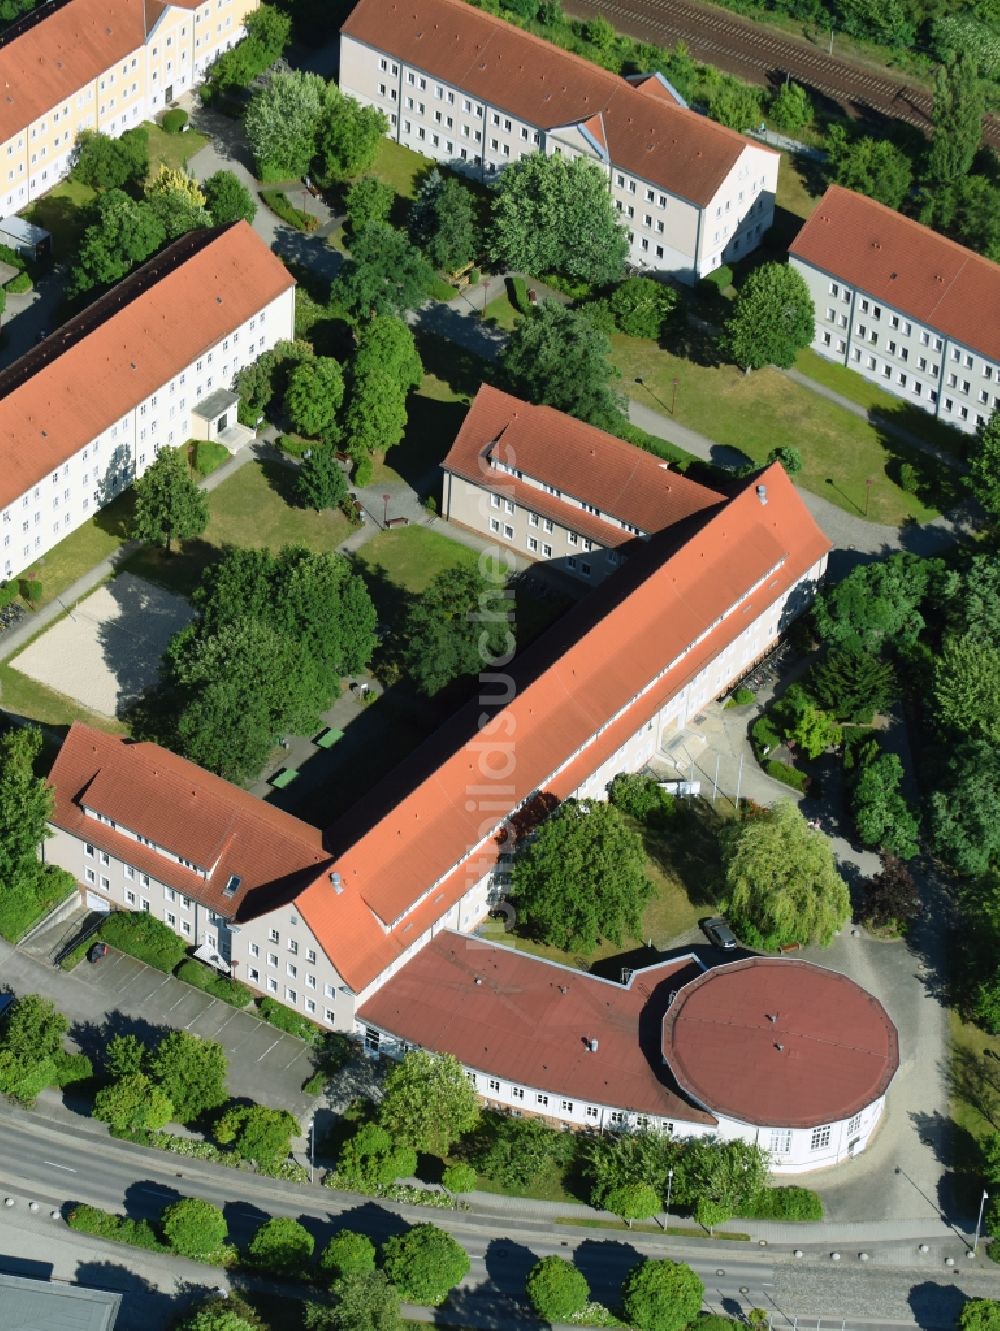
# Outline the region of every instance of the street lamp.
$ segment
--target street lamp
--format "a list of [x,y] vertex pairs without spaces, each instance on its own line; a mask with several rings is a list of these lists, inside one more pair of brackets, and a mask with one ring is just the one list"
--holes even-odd
[[387,526],[388,520],[387,514],[388,504],[391,497],[387,492],[382,495],[384,508],[384,526]]
[[985,1204],[989,1195],[985,1188],[982,1193],[978,1217],[975,1238],[972,1253],[973,1257],[976,1256],[982,1223]]
[[667,1237],[669,1236],[669,1216],[671,1200],[672,1186],[672,1181],[674,1174],[673,1168],[668,1168],[668,1186],[666,1206],[664,1232]]
[[310,1121],[309,1129],[308,1144],[310,1184],[314,1183],[314,1136],[315,1112]]
[[869,512],[871,489],[874,482],[874,477],[867,477],[865,482],[866,486],[866,494],[865,513],[864,515],[867,519]]
[[677,391],[680,382],[678,377],[673,377],[672,382],[671,416],[675,414],[675,410]]

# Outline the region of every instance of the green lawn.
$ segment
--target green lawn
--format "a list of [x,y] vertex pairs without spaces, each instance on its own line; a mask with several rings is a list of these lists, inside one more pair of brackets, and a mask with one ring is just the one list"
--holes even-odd
[[412,200],[416,195],[418,188],[417,178],[432,164],[431,160],[383,136],[380,141],[371,172],[393,188],[400,197]]
[[296,506],[293,490],[294,471],[281,463],[247,463],[209,494],[210,521],[204,535],[197,540],[182,543],[180,550],[168,556],[158,549],[146,547],[128,559],[123,567],[185,595],[194,589],[206,565],[216,559],[223,546],[278,549],[285,544],[299,544],[317,552],[334,549],[353,530],[349,522],[339,511],[316,512]]
[[64,180],[24,210],[23,214],[28,221],[49,231],[52,235],[53,253],[57,260],[66,261],[75,255],[79,239],[84,229],[84,211],[96,196],[95,191],[88,186],[76,181]]
[[209,137],[191,128],[181,134],[169,134],[158,125],[152,122],[143,122],[149,137],[150,176],[154,175],[161,164],[174,168],[185,168],[190,158],[209,142]]
[[949,1032],[951,1044],[950,1079],[950,1109],[955,1131],[952,1154],[957,1172],[965,1177],[969,1195],[966,1200],[970,1206],[978,1200],[977,1186],[981,1176],[980,1144],[1000,1130],[1000,1038],[991,1036],[970,1022],[966,1022],[952,1009],[949,1013]]
[[440,572],[454,566],[476,567],[479,557],[476,551],[426,527],[409,526],[383,531],[358,551],[358,560],[364,568],[409,596],[423,592]]
[[822,191],[815,193],[814,170],[811,172],[807,164],[787,153],[782,153],[780,162],[776,200],[777,207],[803,220],[808,219],[822,195]]
[[42,595],[38,605],[44,605],[61,595],[81,576],[98,563],[116,552],[126,539],[126,531],[133,509],[132,492],[127,491],[109,504],[99,513],[73,532],[33,565],[30,572],[42,582]]
[[[439,502],[441,493],[439,465],[453,442],[466,413],[468,397],[442,376],[451,372],[439,363],[443,355],[435,339],[423,338],[418,345],[426,367],[422,383],[408,400],[408,423],[402,441],[386,453],[384,459],[375,461],[373,484],[406,481],[423,496],[431,493]],[[456,348],[454,355],[458,359],[462,355]]]
[[[619,335],[612,337],[614,362],[621,371],[623,391],[645,405],[669,412],[673,379],[677,377],[676,419],[719,443],[741,451],[751,462],[762,464],[773,447],[786,444],[801,451],[805,464],[796,481],[854,515],[867,514],[873,522],[897,525],[909,517],[922,521],[957,502],[960,492],[957,478],[950,470],[888,437],[876,427],[770,368],[746,374],[732,366],[702,363],[676,355],[651,342]],[[900,461],[911,461],[921,479],[920,496],[905,494],[892,478]],[[866,496],[866,478],[873,478],[869,505]]]
[[6,712],[29,718],[42,724],[67,728],[74,720],[81,720],[94,727],[116,734],[126,733],[126,727],[120,722],[89,711],[80,704],[27,677],[8,663],[0,663],[0,706]]
[[509,300],[508,295],[504,293],[490,301],[484,310],[484,319],[507,331],[512,330],[521,317]]

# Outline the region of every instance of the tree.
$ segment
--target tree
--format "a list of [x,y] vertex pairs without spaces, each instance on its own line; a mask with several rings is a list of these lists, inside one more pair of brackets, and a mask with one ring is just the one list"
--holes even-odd
[[681,1331],[695,1319],[700,1310],[704,1291],[703,1282],[689,1266],[666,1259],[646,1258],[630,1272],[623,1285],[623,1307],[627,1321],[638,1331]]
[[708,100],[708,113],[711,119],[730,128],[743,131],[756,127],[762,119],[761,93],[759,89],[733,77],[724,74],[717,78]]
[[970,560],[958,587],[947,603],[948,628],[956,635],[969,638],[977,636],[984,642],[990,643],[1000,638],[1000,554],[975,554]]
[[[219,170],[205,180],[202,186],[205,205],[213,223],[220,226],[243,220],[252,223],[256,214],[257,206],[250,192],[233,172],[226,170]],[[262,6],[260,10],[247,15],[248,20],[263,11],[267,6]]]
[[950,215],[942,224],[947,233],[959,242],[979,252],[994,262],[1000,261],[1000,189],[994,181],[983,175],[964,176],[951,190],[947,202]]
[[162,1215],[161,1222],[165,1240],[174,1251],[184,1256],[196,1258],[206,1258],[218,1254],[227,1237],[228,1227],[221,1209],[200,1198],[187,1197],[167,1206]]
[[289,15],[268,4],[262,4],[243,19],[248,35],[234,47],[221,53],[209,69],[201,95],[210,97],[248,87],[256,76],[262,73],[280,57],[289,39],[291,20]]
[[210,226],[212,221],[204,206],[193,201],[188,192],[182,189],[151,192],[143,206],[162,228],[166,242],[170,242],[190,231]]
[[425,259],[404,233],[384,222],[370,222],[354,237],[350,256],[344,263],[331,288],[331,301],[360,323],[381,314],[401,316],[418,305],[426,298],[433,273]]
[[946,601],[938,587],[944,568],[940,560],[926,559],[906,552],[892,555],[888,559],[855,567],[845,578],[817,598],[813,614],[816,631],[823,642],[859,653],[878,654],[886,643],[905,649],[916,642],[925,623],[919,607],[932,591],[938,601]]
[[364,1124],[344,1143],[337,1161],[337,1175],[347,1186],[363,1192],[374,1192],[397,1181],[401,1177],[410,1177],[415,1173],[417,1162],[416,1151],[410,1146],[394,1142],[389,1133],[380,1124]]
[[780,462],[788,475],[793,476],[802,470],[803,462],[802,453],[791,445],[781,445],[772,449],[767,458],[767,465],[771,465],[776,462]]
[[234,1104],[221,1115],[214,1126],[213,1135],[220,1144],[232,1146],[234,1153],[242,1159],[265,1165],[288,1158],[292,1137],[298,1134],[298,1123],[288,1111],[273,1109],[259,1104],[241,1105]]
[[444,176],[436,167],[428,174],[412,207],[408,224],[411,237],[434,267],[452,272],[463,268],[475,258],[479,237],[476,200],[470,189],[453,176]]
[[645,872],[646,858],[641,837],[626,824],[617,809],[602,802],[567,800],[541,825],[534,837],[519,849],[514,862],[513,893],[526,925],[544,942],[566,949],[594,950],[603,937],[621,946],[629,936],[641,937],[641,914],[652,889]]
[[933,695],[939,724],[961,735],[998,742],[1000,737],[1000,650],[991,642],[984,642],[977,633],[966,637],[947,636],[934,663]]
[[584,315],[554,301],[545,301],[531,309],[517,324],[500,355],[499,362],[505,384],[511,392],[534,403],[548,405],[595,425],[607,428],[621,417],[609,384],[617,372],[610,363],[610,343],[605,335],[592,327]]
[[404,614],[400,628],[400,656],[402,667],[423,694],[432,696],[457,679],[473,674],[485,667],[509,660],[513,654],[512,637],[505,614],[494,616],[490,610],[491,603],[497,599],[497,586],[488,582],[476,567],[452,566],[438,574],[424,592],[412,599]]
[[146,1046],[133,1034],[125,1034],[112,1037],[105,1047],[104,1054],[104,1068],[108,1077],[115,1081],[119,1081],[142,1072],[147,1052]]
[[617,286],[608,299],[608,305],[618,329],[629,336],[658,339],[661,335],[665,326],[677,308],[679,299],[676,289],[648,277],[634,276],[627,278]]
[[182,451],[164,447],[134,486],[135,506],[130,535],[133,539],[162,543],[166,553],[171,554],[173,540],[193,539],[204,531],[208,521],[208,502],[192,478]]
[[285,406],[294,427],[300,433],[311,438],[322,438],[328,441],[335,435],[336,416],[343,402],[344,390],[343,376],[339,363],[332,358],[316,356],[301,363],[291,373],[285,395]]
[[609,802],[626,814],[640,822],[658,825],[666,824],[675,812],[675,798],[662,787],[655,777],[634,773],[618,773],[608,787]]
[[473,1191],[476,1187],[478,1179],[476,1171],[472,1166],[462,1163],[457,1163],[448,1166],[444,1169],[442,1177],[442,1184],[447,1191],[453,1194],[459,1194]]
[[882,871],[863,884],[864,896],[861,917],[864,922],[880,929],[891,928],[899,933],[919,914],[922,904],[911,872],[899,857],[883,850],[880,855]]
[[813,121],[814,110],[808,94],[800,84],[786,80],[770,105],[770,117],[780,130],[788,134],[794,134],[808,127]]
[[883,848],[903,859],[910,859],[919,852],[919,823],[901,792],[903,770],[899,757],[894,753],[883,753],[861,765],[852,792],[852,810],[859,836],[864,844]]
[[319,75],[302,71],[275,74],[263,88],[254,92],[244,116],[244,130],[260,174],[266,169],[290,177],[300,177],[307,173],[316,149],[317,128],[329,95],[327,82]]
[[175,1121],[184,1124],[189,1123],[222,1104],[226,1097],[227,1059],[221,1044],[200,1038],[185,1031],[171,1031],[161,1042],[149,1058],[150,1073],[173,1102]]
[[496,185],[485,246],[490,259],[498,267],[534,274],[553,272],[594,285],[608,284],[622,277],[629,252],[629,238],[611,199],[606,172],[586,158],[532,153],[507,167]]
[[534,1179],[548,1172],[554,1164],[566,1163],[574,1144],[568,1136],[548,1126],[540,1120],[520,1119],[487,1112],[472,1140],[471,1156],[478,1170],[491,1179],[509,1189],[522,1188]]
[[319,1256],[319,1266],[322,1272],[333,1281],[364,1275],[373,1272],[375,1268],[376,1247],[366,1234],[345,1230],[330,1239]]
[[35,766],[41,755],[43,740],[40,728],[30,725],[6,730],[0,737],[0,902],[7,895],[24,891],[33,892],[44,875],[44,867],[39,860],[39,849],[50,834],[48,824],[54,802],[52,789],[44,779],[35,775]]
[[629,1183],[618,1186],[607,1193],[604,1203],[605,1208],[625,1221],[630,1227],[635,1220],[647,1218],[659,1209],[660,1199],[657,1192],[647,1183]]
[[234,1300],[231,1294],[225,1299],[218,1298],[204,1304],[194,1312],[184,1318],[177,1326],[177,1331],[262,1331],[261,1324],[251,1309],[241,1305],[241,1300]]
[[412,332],[402,320],[380,315],[361,328],[351,371],[351,385],[344,421],[344,431],[349,452],[357,463],[377,453],[383,453],[401,441],[407,424],[407,400],[409,392],[422,382],[423,369]]
[[458,1060],[450,1054],[439,1054],[424,1050],[411,1050],[388,1074],[379,1111],[380,1122],[396,1141],[414,1147],[417,1151],[444,1156],[453,1142],[476,1126],[479,1118],[478,1100],[475,1089]]
[[981,141],[983,115],[985,110],[985,89],[978,76],[974,57],[963,52],[952,62],[939,66],[935,76],[932,118],[934,129],[927,160],[926,175],[931,189],[938,190],[956,184],[969,173]]
[[821,709],[799,684],[791,684],[783,696],[774,706],[771,713],[774,722],[790,744],[799,747],[809,759],[814,759],[827,749],[840,743],[842,732],[834,719]]
[[585,1140],[581,1154],[583,1171],[590,1185],[589,1201],[599,1209],[610,1209],[610,1198],[619,1190],[637,1185],[648,1185],[654,1189],[658,1197],[662,1197],[666,1191],[668,1171],[674,1163],[676,1152],[670,1139],[655,1131],[638,1132],[589,1137]]
[[88,223],[78,243],[75,263],[70,271],[67,287],[68,296],[74,298],[96,287],[109,286],[119,280],[163,245],[166,233],[162,223],[148,204],[137,202],[119,190],[111,188],[97,198],[88,214]]
[[302,503],[318,512],[339,506],[345,501],[349,493],[346,477],[330,444],[317,444],[301,462],[296,473],[296,491]]
[[168,1095],[141,1071],[126,1076],[101,1089],[95,1097],[92,1114],[94,1118],[107,1123],[114,1132],[158,1131],[172,1120],[175,1111]]
[[752,271],[738,291],[731,316],[725,323],[722,344],[734,363],[748,371],[770,365],[787,368],[792,365],[798,352],[810,344],[815,332],[815,308],[804,279],[788,263],[764,263]]
[[981,877],[1000,855],[1000,820],[996,817],[1000,804],[1000,758],[994,745],[980,742],[968,742],[957,747],[948,759],[936,790],[930,794],[929,838],[937,855],[960,873]]
[[400,1312],[400,1295],[384,1271],[372,1271],[356,1275],[344,1275],[335,1286],[337,1302],[334,1308],[313,1304],[306,1304],[305,1323],[309,1331],[402,1331],[403,1323]]
[[958,1323],[959,1331],[1000,1331],[1000,1301],[991,1299],[970,1299],[964,1303],[959,1314]]
[[387,118],[378,108],[362,105],[354,99],[341,93],[331,84],[317,125],[316,146],[326,173],[331,179],[340,180],[363,173],[373,164],[379,143],[389,128]]
[[892,667],[875,655],[835,645],[811,668],[806,685],[822,707],[841,719],[862,722],[871,719],[875,712],[883,710],[896,695],[896,680]]
[[71,174],[74,178],[96,190],[121,190],[127,186],[139,184],[145,177],[149,168],[148,133],[143,126],[127,131],[116,139],[97,131],[84,129],[78,133],[74,150]]
[[532,1268],[526,1280],[526,1291],[533,1309],[544,1322],[563,1323],[570,1321],[588,1302],[590,1295],[588,1281],[570,1261],[554,1255],[541,1258]]
[[57,1061],[69,1023],[50,1000],[34,994],[27,994],[15,1000],[0,1020],[0,1093],[29,1106],[33,1104],[42,1090],[55,1082],[57,1074]]
[[144,188],[144,193],[147,199],[157,195],[180,194],[195,207],[204,208],[206,200],[203,192],[197,181],[181,167],[173,167],[161,162],[154,175],[149,179]]
[[404,1300],[426,1306],[438,1306],[469,1271],[470,1261],[466,1252],[451,1235],[428,1222],[414,1226],[402,1234],[391,1236],[383,1246],[383,1264],[386,1275],[398,1289]]
[[233,389],[242,397],[239,412],[241,422],[252,426],[276,396],[282,396],[293,367],[313,357],[313,348],[305,341],[282,340],[240,371],[234,376]]
[[965,481],[983,508],[995,519],[1000,518],[1000,410],[995,410],[977,430],[968,450],[968,474]]
[[299,1221],[289,1217],[273,1217],[259,1227],[250,1243],[248,1251],[251,1260],[257,1265],[278,1275],[301,1277],[305,1274],[311,1261],[315,1245],[313,1237]]
[[738,827],[725,848],[726,907],[735,931],[753,945],[771,950],[792,942],[828,944],[851,915],[848,888],[836,869],[832,847],[827,837],[809,827],[796,805],[786,800]]
[[738,1140],[722,1142],[714,1139],[700,1138],[686,1144],[675,1165],[675,1191],[679,1202],[692,1206],[706,1204],[712,1209],[704,1212],[698,1222],[711,1229],[735,1213],[750,1209],[768,1185],[767,1154],[757,1145]]
[[373,175],[364,175],[354,182],[347,191],[345,200],[346,210],[352,233],[357,234],[370,222],[386,223],[396,198],[395,190],[385,182]]
[[846,188],[854,190],[895,209],[899,208],[910,191],[913,174],[912,162],[907,153],[888,140],[864,136],[851,140],[842,126],[834,125],[829,129],[827,165],[832,180]]

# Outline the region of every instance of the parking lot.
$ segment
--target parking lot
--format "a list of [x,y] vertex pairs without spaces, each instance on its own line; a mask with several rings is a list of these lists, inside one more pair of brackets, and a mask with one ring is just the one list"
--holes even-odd
[[183,982],[113,950],[95,966],[82,961],[73,972],[65,972],[0,943],[0,971],[4,984],[16,993],[41,992],[49,996],[71,1021],[71,1030],[90,1054],[97,1031],[134,1032],[141,1038],[153,1028],[167,1026],[221,1042],[229,1060],[228,1084],[231,1094],[275,1107],[288,1108],[301,1122],[314,1102],[300,1090],[313,1069],[309,1049],[303,1042],[258,1019],[251,1011],[238,1011]]

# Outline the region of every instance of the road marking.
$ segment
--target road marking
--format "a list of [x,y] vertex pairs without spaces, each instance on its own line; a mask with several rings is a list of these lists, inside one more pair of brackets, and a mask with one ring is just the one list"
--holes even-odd
[[200,1011],[186,1024],[184,1029],[188,1029],[197,1021],[202,1017],[208,1014],[219,1000],[212,998],[208,1006],[204,1008]]
[[262,1054],[257,1058],[258,1063],[264,1059],[271,1051],[274,1048],[281,1042],[279,1037],[278,1039],[274,1040]]
[[76,1169],[56,1162],[44,1161],[42,1163],[51,1167],[69,1172],[76,1173]]
[[303,1056],[303,1051],[298,1050],[291,1059],[282,1069],[282,1071],[286,1070],[290,1067]]

